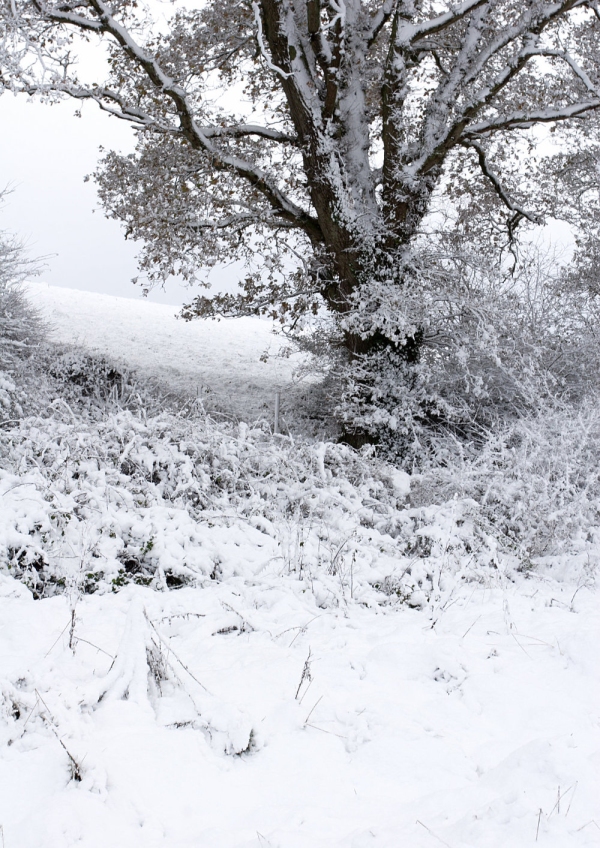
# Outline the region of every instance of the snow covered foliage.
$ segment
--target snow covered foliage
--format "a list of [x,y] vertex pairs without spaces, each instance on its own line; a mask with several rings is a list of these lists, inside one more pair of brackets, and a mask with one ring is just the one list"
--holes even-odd
[[[7,371],[14,369],[16,362],[28,356],[44,339],[46,330],[39,314],[26,295],[22,284],[27,278],[37,273],[37,266],[25,256],[23,248],[17,240],[0,231],[0,369]],[[0,203],[3,196],[0,191]]]
[[116,408],[104,416],[75,414],[65,402],[58,399],[42,418],[29,418],[1,434],[3,511],[0,547],[3,570],[20,578],[39,598],[67,590],[85,593],[118,589],[130,582],[162,589],[186,585],[201,586],[212,580],[253,579],[265,569],[296,575],[322,606],[338,606],[352,600],[372,605],[401,600],[419,606],[451,588],[458,573],[465,580],[478,580],[491,569],[532,567],[542,555],[568,555],[572,577],[595,567],[600,499],[600,479],[589,472],[597,464],[598,416],[593,410],[567,438],[561,431],[567,416],[546,423],[546,440],[540,439],[541,425],[533,435],[513,430],[470,459],[462,455],[438,457],[436,467],[414,479],[411,495],[408,475],[345,446],[274,439],[264,426],[214,424],[201,413],[147,415]]
[[[163,588],[252,575],[267,567],[296,575],[325,604],[338,605],[345,597],[385,600],[380,591],[404,571],[406,597],[411,594],[411,550],[421,544],[415,531],[432,519],[404,509],[408,490],[406,475],[358,456],[346,446],[291,444],[260,427],[216,425],[202,415],[182,417],[167,413],[152,419],[121,410],[100,421],[77,418],[65,403],[57,403],[54,414],[24,421],[2,435],[4,501],[2,555],[5,569],[23,579],[40,598],[71,585],[85,592],[117,588],[131,582]],[[252,551],[251,562],[239,563],[239,544]],[[424,547],[438,559],[443,552],[432,542]],[[412,582],[426,579],[424,569],[418,569]]]
[[[394,341],[339,367],[339,384],[343,387],[338,404],[338,415],[349,430],[368,434],[388,455],[410,464],[425,462],[429,443],[449,431],[466,442],[482,442],[488,434],[553,406],[562,410],[570,404],[575,410],[600,392],[599,297],[593,278],[574,278],[571,269],[533,245],[520,251],[514,264],[447,244],[444,251],[434,252],[429,242],[422,253],[413,255],[410,267],[411,294],[400,296],[395,286],[364,287],[345,323],[361,336],[375,331]],[[410,339],[418,338],[418,345],[412,345]]]
[[[427,441],[413,443],[424,431],[411,430],[412,478],[367,449],[361,454],[341,444],[308,440],[296,429],[304,418],[291,418],[295,435],[273,437],[269,421],[262,418],[253,424],[217,422],[205,414],[201,399],[162,394],[159,385],[124,367],[118,346],[114,357],[63,345],[47,347],[34,363],[37,376],[27,384],[29,410],[39,411],[6,423],[0,436],[4,515],[2,546],[4,567],[28,583],[39,597],[76,586],[81,593],[118,588],[130,582],[165,588],[237,575],[235,532],[256,539],[255,562],[270,562],[306,581],[327,604],[347,603],[348,597],[378,604],[399,598],[418,604],[434,595],[441,575],[462,570],[466,556],[474,573],[496,568],[501,560],[515,568],[541,564],[541,557],[556,556],[575,574],[582,574],[583,562],[595,566],[600,503],[598,402],[573,403],[569,393],[576,380],[566,381],[563,401],[537,393],[538,403],[511,420],[499,416],[495,426],[478,430],[470,441],[452,432],[427,433]],[[160,342],[153,325],[131,315],[154,311],[148,304],[122,301],[123,320],[128,307],[142,353],[151,335],[163,368],[180,361],[169,332]],[[113,299],[60,291],[53,296],[64,299],[73,338],[87,325],[85,308],[98,319],[112,315]]]
[[[408,413],[379,402],[391,384],[417,384],[420,415],[438,416],[444,394],[416,368],[420,359],[449,360],[460,382],[493,397],[495,380],[477,368],[487,328],[463,297],[453,321],[454,282],[437,273],[426,284],[410,270],[422,236],[437,227],[448,236],[462,231],[467,249],[493,254],[514,250],[517,227],[536,228],[548,214],[584,228],[598,213],[599,90],[600,21],[596,4],[585,0],[482,0],[405,2],[401,0],[256,0],[210,0],[199,7],[176,6],[170,19],[155,22],[132,1],[113,6],[101,0],[83,0],[67,10],[62,0],[4,0],[0,6],[0,86],[15,93],[90,101],[134,127],[138,143],[134,155],[107,154],[96,177],[106,213],[122,222],[128,236],[142,243],[140,263],[145,285],[161,283],[174,273],[195,281],[199,269],[238,259],[246,266],[237,292],[200,295],[185,309],[185,316],[275,314],[291,332],[299,333],[324,310],[330,319],[329,351],[343,355],[348,373],[347,397],[365,394],[374,411],[358,409],[354,421],[342,414],[350,442],[366,441],[381,420],[400,428]],[[109,47],[108,79],[79,77],[73,57],[92,34]],[[499,324],[487,361],[493,362],[507,328]],[[425,346],[428,334],[440,343],[434,355]],[[546,126],[562,144],[543,143]],[[385,314],[392,305],[397,321],[390,323]]]
[[[595,581],[600,547],[599,413],[591,404],[577,417],[569,406],[522,420],[468,451],[464,441],[451,436],[428,447],[437,460],[411,476],[377,458],[375,450],[273,434],[264,420],[253,424],[215,422],[196,400],[168,404],[150,383],[117,365],[120,358],[49,346],[36,385],[37,413],[1,423],[0,434],[0,832],[7,848],[185,847],[234,848],[427,848],[437,840],[457,848],[490,845],[589,846],[596,822],[597,674],[598,605]],[[166,338],[163,358],[179,356]]]
[[413,503],[429,504],[432,499],[444,501],[447,497],[471,498],[478,504],[480,520],[488,523],[489,530],[503,547],[517,551],[522,563],[540,568],[545,563],[558,562],[557,555],[566,552],[592,558],[598,540],[600,507],[600,415],[598,397],[574,408],[567,404],[542,404],[536,413],[489,432],[482,443],[469,445],[451,436],[434,440],[425,470],[413,480]]

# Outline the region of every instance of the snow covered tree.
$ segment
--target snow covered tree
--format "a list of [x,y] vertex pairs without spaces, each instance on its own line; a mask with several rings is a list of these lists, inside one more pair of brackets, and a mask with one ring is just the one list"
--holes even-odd
[[[145,244],[139,262],[151,285],[175,273],[194,280],[199,269],[236,258],[245,260],[248,270],[238,293],[196,297],[185,315],[274,313],[295,329],[325,307],[331,318],[329,343],[343,353],[366,404],[374,404],[369,362],[388,356],[406,386],[432,332],[429,311],[443,274],[415,274],[415,251],[427,232],[440,227],[439,211],[453,209],[464,232],[475,240],[488,225],[488,244],[500,238],[500,222],[510,245],[518,223],[541,224],[544,215],[581,214],[556,188],[565,151],[550,146],[548,130],[569,140],[581,138],[587,156],[597,161],[597,110],[600,106],[600,4],[594,0],[228,0],[208,0],[196,8],[183,4],[166,24],[153,25],[148,11],[132,0],[0,0],[0,87],[17,92],[89,100],[136,128],[138,141],[135,155],[107,154],[96,177],[107,213],[123,222],[127,235]],[[106,80],[80,80],[75,59],[80,39],[108,44]],[[568,194],[575,182],[567,177],[563,182]]]
[[[39,314],[27,298],[22,285],[24,281],[39,273],[39,265],[28,259],[20,242],[14,237],[0,230],[0,380],[4,379],[1,372],[13,372],[16,363],[30,354],[33,349],[39,345],[46,335],[46,327]],[[0,205],[6,192],[0,191]]]

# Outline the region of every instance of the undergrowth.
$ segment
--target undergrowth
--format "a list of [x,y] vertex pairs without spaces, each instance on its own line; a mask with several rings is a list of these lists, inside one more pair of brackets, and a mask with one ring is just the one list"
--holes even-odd
[[215,423],[197,406],[149,415],[145,408],[124,408],[115,400],[75,409],[62,398],[50,404],[44,416],[30,416],[3,429],[0,438],[0,495],[3,505],[0,527],[0,561],[4,569],[28,585],[37,598],[60,592],[117,591],[130,582],[166,590],[213,580],[285,575],[304,582],[319,604],[407,602],[416,606],[442,596],[457,579],[485,580],[491,573],[568,568],[575,579],[587,579],[594,569],[599,525],[598,477],[586,473],[596,456],[598,414],[593,408],[580,412],[579,427],[564,431],[564,418],[529,423],[531,429],[499,435],[470,457],[462,447],[447,441],[444,455],[413,478],[378,459],[372,450],[358,453],[345,445],[274,437],[266,425]]

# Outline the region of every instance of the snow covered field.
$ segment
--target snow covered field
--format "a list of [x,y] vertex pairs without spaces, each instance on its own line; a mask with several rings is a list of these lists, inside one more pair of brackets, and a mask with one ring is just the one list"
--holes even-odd
[[[74,649],[69,650],[70,604],[65,596],[34,602],[25,587],[5,577],[2,581],[2,678],[7,706],[2,728],[1,814],[6,848],[102,847],[227,848],[330,848],[429,848],[439,843],[457,848],[477,846],[589,846],[599,844],[598,777],[597,600],[583,590],[570,610],[572,591],[533,580],[526,586],[501,579],[460,592],[446,610],[370,609],[353,603],[342,608],[318,609],[303,580],[263,573],[258,579],[238,578],[166,594],[133,586],[118,594],[86,597],[77,604]],[[257,542],[238,533],[239,555],[249,574],[248,553]],[[147,652],[151,647],[162,679],[148,678]],[[70,753],[80,766],[81,781],[70,780]],[[312,677],[299,687],[308,656]]]
[[[201,397],[207,409],[250,420],[272,415],[275,391],[289,389],[298,357],[284,358],[275,356],[284,343],[272,331],[272,323],[266,320],[247,318],[234,321],[203,321],[185,322],[176,318],[178,307],[139,300],[122,298],[31,282],[28,286],[31,299],[52,325],[54,341],[80,344],[87,350],[111,356],[144,374],[155,376],[173,390]],[[267,366],[261,359],[266,352],[273,354]]]
[[[413,507],[408,476],[363,460],[341,446],[289,444],[262,429],[161,418],[145,421],[128,412],[113,413],[106,421],[79,422],[59,404],[52,420],[33,419],[2,435],[6,459],[0,475],[0,840],[2,848],[433,848],[558,848],[600,845],[600,611],[594,579],[598,550],[541,562],[532,570],[499,549],[490,529],[483,529],[472,501]],[[275,387],[291,377],[286,363],[257,361],[270,336],[265,322],[169,325],[170,307],[32,287],[36,300],[52,317],[61,337],[116,356],[185,385],[227,386],[233,416],[263,408]]]

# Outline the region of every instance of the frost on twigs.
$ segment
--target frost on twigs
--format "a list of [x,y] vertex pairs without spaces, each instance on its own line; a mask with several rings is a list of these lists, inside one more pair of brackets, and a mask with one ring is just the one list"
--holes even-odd
[[[39,272],[39,267],[26,256],[23,246],[13,237],[0,230],[0,422],[22,416],[26,400],[21,383],[24,370],[28,369],[30,360],[45,339],[48,329],[40,314],[28,299],[23,285],[25,281]],[[0,206],[2,205],[3,193],[0,189]]]
[[[0,373],[14,371],[22,361],[28,359],[45,338],[47,332],[47,328],[39,313],[28,299],[23,285],[25,281],[39,272],[38,266],[27,257],[21,244],[14,238],[0,231]],[[2,201],[2,194],[0,190],[0,205]]]
[[366,282],[356,294],[352,310],[341,319],[343,328],[365,338],[375,330],[381,341],[368,352],[337,368],[340,384],[337,414],[349,432],[365,432],[391,460],[417,469],[427,465],[436,444],[459,442],[467,453],[506,428],[526,423],[543,409],[552,414],[578,414],[578,410],[594,403],[600,391],[600,363],[597,333],[600,303],[592,275],[578,274],[552,253],[533,246],[520,249],[515,267],[485,251],[485,244],[467,247],[462,239],[432,234],[418,242],[405,265],[397,270],[398,280]]
[[[295,581],[322,607],[405,602],[419,606],[451,590],[455,578],[478,581],[548,556],[593,557],[599,485],[589,471],[597,427],[593,413],[576,420],[567,412],[538,421],[539,440],[529,438],[525,430],[508,430],[479,453],[466,454],[452,438],[431,447],[444,453],[411,479],[367,452],[360,454],[343,445],[274,439],[264,426],[217,424],[204,416],[181,416],[166,412],[148,418],[123,409],[99,420],[64,414],[61,406],[51,418],[27,418],[0,435],[3,460],[0,472],[0,553],[3,571],[20,579],[39,598],[65,593],[119,592],[131,584],[163,592],[233,581]],[[561,435],[562,427],[575,434],[578,426],[589,435],[585,444]],[[224,632],[252,632],[236,618],[223,624]],[[530,468],[530,478],[520,476],[524,467]]]

